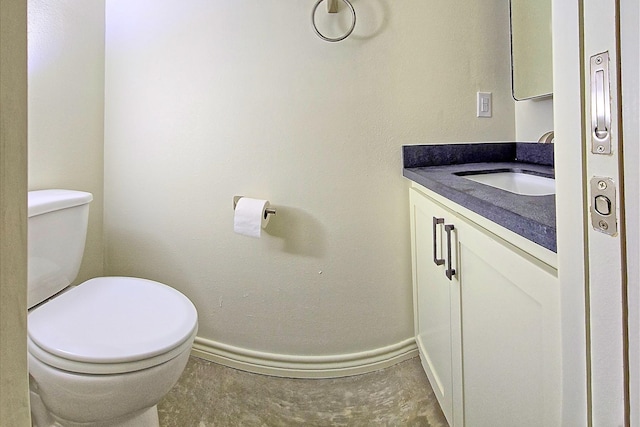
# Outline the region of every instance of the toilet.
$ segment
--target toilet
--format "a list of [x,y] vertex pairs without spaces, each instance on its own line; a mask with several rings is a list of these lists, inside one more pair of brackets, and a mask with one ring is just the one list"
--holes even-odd
[[59,426],[144,427],[158,426],[157,404],[175,384],[185,368],[197,330],[197,311],[189,299],[172,287],[150,280],[128,277],[102,277],[91,279],[77,286],[70,286],[77,276],[84,250],[91,193],[71,190],[41,190],[28,193],[28,358],[30,378],[30,396],[33,425],[37,427]]

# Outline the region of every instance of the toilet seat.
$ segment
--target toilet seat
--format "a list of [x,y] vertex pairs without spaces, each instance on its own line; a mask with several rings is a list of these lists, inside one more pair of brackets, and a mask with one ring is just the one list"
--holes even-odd
[[30,312],[28,316],[28,348],[31,355],[48,365],[71,372],[94,374],[110,374],[136,371],[160,364],[175,357],[190,347],[197,331],[197,312],[190,300],[173,288],[150,280],[126,277],[103,277],[90,280],[62,294]]

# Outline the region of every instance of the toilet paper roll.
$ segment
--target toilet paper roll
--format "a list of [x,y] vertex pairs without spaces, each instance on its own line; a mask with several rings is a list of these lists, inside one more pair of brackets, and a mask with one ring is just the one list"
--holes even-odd
[[270,206],[269,201],[265,200],[243,197],[239,199],[235,209],[234,220],[234,230],[236,233],[256,238],[261,237],[261,230],[265,228],[269,221],[269,215],[264,211]]

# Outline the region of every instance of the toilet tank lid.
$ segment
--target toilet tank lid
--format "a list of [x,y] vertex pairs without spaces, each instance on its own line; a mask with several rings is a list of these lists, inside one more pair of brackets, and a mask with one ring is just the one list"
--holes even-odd
[[28,217],[32,217],[53,211],[82,205],[90,203],[93,198],[91,193],[73,190],[57,189],[48,189],[44,190],[28,191]]

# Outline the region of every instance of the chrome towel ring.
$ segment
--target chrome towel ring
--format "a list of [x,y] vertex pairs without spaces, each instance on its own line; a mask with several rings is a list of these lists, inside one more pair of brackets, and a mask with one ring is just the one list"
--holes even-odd
[[312,24],[316,34],[323,40],[329,42],[338,42],[343,40],[347,38],[353,31],[355,27],[356,21],[356,15],[355,10],[353,6],[349,0],[342,0],[349,8],[351,12],[352,16],[352,23],[348,31],[343,35],[337,38],[333,38],[327,37],[321,33],[318,29],[315,21],[315,17],[316,11],[318,7],[324,0],[317,0],[314,6],[311,14],[311,18]]

